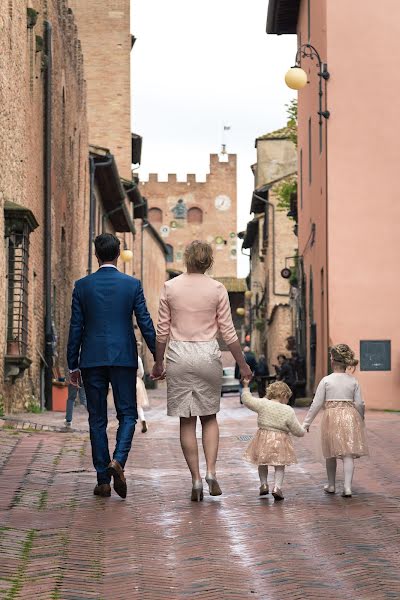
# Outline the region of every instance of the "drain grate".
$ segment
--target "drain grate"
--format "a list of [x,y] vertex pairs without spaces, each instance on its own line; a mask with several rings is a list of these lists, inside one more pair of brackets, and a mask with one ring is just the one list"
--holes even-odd
[[252,440],[254,436],[252,435],[246,434],[244,435],[237,436],[240,441],[250,441]]

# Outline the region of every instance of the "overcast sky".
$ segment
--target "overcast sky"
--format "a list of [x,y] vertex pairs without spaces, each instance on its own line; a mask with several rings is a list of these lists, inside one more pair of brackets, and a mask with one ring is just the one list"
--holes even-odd
[[[203,0],[199,2],[184,0],[133,0],[131,29],[137,40],[132,52],[132,130],[143,136],[142,163],[139,173],[142,180],[146,179],[149,172],[158,172],[162,178],[172,172],[183,178],[189,172],[204,178],[209,168],[209,154],[220,152],[224,124],[232,128],[226,134],[227,150],[238,155],[238,230],[244,229],[248,220],[253,181],[250,165],[256,160],[254,142],[256,137],[286,124],[286,105],[294,94],[284,85],[284,74],[293,63],[296,49],[296,36],[267,36],[265,32],[268,2],[264,0]],[[248,271],[248,260],[242,257],[239,261],[239,276],[245,276]]]

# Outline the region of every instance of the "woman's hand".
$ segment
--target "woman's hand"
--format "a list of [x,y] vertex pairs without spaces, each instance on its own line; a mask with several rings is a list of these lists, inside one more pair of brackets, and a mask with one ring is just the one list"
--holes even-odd
[[310,426],[311,425],[303,425],[305,424],[302,425],[306,432],[309,432]]
[[164,365],[165,364],[161,364],[155,363],[153,367],[151,375],[151,379],[156,380],[161,380],[165,379],[166,375],[166,371]]
[[253,378],[253,374],[249,366],[248,366],[246,362],[245,364],[240,366],[241,379],[244,381],[244,380],[248,380],[250,382]]

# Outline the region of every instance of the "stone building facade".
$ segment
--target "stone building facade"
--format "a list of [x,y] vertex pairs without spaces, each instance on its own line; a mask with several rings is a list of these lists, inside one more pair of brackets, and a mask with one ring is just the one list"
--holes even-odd
[[170,174],[167,181],[159,181],[157,174],[150,174],[148,181],[139,183],[141,194],[148,199],[148,219],[162,237],[168,248],[167,268],[179,272],[184,270],[183,257],[185,246],[194,239],[202,239],[211,243],[214,249],[215,263],[211,274],[216,277],[236,277],[237,267],[237,179],[236,154],[225,155],[210,154],[210,171],[205,182],[197,181],[195,174],[188,174],[186,181],[177,181],[176,174]]
[[246,306],[246,318],[251,335],[251,347],[257,355],[264,354],[267,358],[270,372],[274,373],[274,367],[278,353],[287,353],[287,338],[293,336],[294,328],[294,317],[290,299],[290,283],[280,275],[283,268],[293,266],[297,249],[297,238],[294,232],[294,222],[288,218],[287,211],[280,208],[280,198],[277,192],[282,183],[296,176],[297,160],[295,146],[285,128],[259,137],[256,141],[257,161],[253,168],[255,179],[255,189],[253,193],[250,212],[255,216],[248,224],[243,242],[243,249],[250,249],[250,258],[251,264],[249,282],[252,295]]
[[[3,316],[0,322],[0,346],[2,353],[0,364],[0,392],[5,410],[9,412],[20,410],[29,403],[43,403],[43,382],[45,347],[44,330],[46,299],[44,292],[47,260],[44,255],[45,236],[51,237],[51,280],[47,276],[47,284],[50,289],[48,308],[52,323],[52,348],[55,353],[55,366],[65,367],[63,358],[69,314],[69,300],[74,280],[86,272],[85,256],[88,250],[88,164],[87,159],[88,141],[86,111],[86,92],[83,74],[83,59],[74,18],[66,1],[44,0],[23,1],[1,0],[0,75],[0,145],[2,160],[0,168],[0,233],[4,241],[0,250],[0,312]],[[45,221],[46,189],[51,191],[51,233]],[[46,148],[44,144],[46,130],[52,143]],[[52,122],[44,120],[49,107],[52,113]],[[46,108],[46,82],[49,83]],[[46,45],[46,38],[51,36],[51,43]]]

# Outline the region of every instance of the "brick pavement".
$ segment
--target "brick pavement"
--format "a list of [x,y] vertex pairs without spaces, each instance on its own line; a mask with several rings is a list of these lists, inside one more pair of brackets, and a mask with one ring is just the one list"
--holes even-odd
[[[284,487],[286,500],[276,505],[270,497],[259,499],[256,471],[240,458],[247,443],[244,438],[255,431],[255,417],[232,396],[223,399],[219,477],[224,493],[222,497],[212,498],[205,494],[204,503],[190,503],[190,483],[178,443],[178,422],[165,417],[164,392],[152,392],[152,410],[148,412],[150,427],[149,434],[136,434],[132,453],[127,467],[129,494],[126,502],[113,495],[109,500],[92,496],[95,478],[91,465],[90,448],[87,433],[29,432],[4,428],[0,432],[0,599],[76,600],[243,599],[258,598],[268,600],[284,599],[373,600],[400,598],[400,484],[397,465],[400,447],[400,414],[367,413],[371,457],[358,460],[352,500],[325,496],[321,489],[325,482],[323,465],[317,447],[317,428],[297,444],[299,464],[289,469]],[[76,417],[83,431],[84,412]]]

